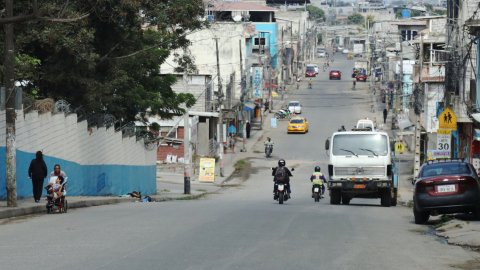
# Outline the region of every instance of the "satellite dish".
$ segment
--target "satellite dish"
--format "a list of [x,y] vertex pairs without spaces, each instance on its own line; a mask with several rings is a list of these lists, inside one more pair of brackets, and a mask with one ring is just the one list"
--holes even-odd
[[237,15],[233,17],[233,20],[237,22],[241,21],[242,19],[241,15]]

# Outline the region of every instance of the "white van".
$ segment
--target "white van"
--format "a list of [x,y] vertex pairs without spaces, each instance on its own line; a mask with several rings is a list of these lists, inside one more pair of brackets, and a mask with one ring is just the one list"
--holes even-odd
[[307,68],[310,67],[314,67],[315,71],[315,72],[318,76],[319,68],[318,70],[318,65],[314,64],[309,64],[308,63]]
[[370,129],[370,131],[376,131],[376,129],[373,121],[369,119],[362,119],[358,121],[356,127],[358,129]]

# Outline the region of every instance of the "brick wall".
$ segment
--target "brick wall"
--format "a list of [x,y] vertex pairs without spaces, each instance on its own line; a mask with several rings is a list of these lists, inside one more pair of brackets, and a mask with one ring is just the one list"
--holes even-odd
[[[176,155],[178,159],[184,156],[184,146],[182,143],[177,149],[173,149],[173,146],[169,146],[165,145],[166,146],[160,146],[157,150],[157,160],[166,162],[167,156],[168,155]],[[183,139],[184,137],[184,127],[178,127],[177,132],[177,138],[179,139]]]

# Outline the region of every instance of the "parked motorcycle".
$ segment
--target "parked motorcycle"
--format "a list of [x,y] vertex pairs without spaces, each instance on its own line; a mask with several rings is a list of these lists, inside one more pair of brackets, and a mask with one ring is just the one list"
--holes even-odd
[[[283,182],[275,182],[275,186],[277,186],[277,191],[275,195],[274,196],[274,200],[278,200],[279,204],[283,204],[283,202],[288,200],[289,197],[287,191],[287,184]],[[293,172],[294,171],[294,167],[290,170]],[[274,168],[271,169],[274,170]]]
[[287,109],[283,110],[285,109],[280,109],[279,111],[275,113],[276,118],[281,119],[288,119],[290,120],[292,115],[294,114]]

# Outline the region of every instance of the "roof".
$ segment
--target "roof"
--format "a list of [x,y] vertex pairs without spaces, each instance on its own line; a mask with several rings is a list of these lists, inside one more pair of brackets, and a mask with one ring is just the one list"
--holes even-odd
[[273,11],[271,12],[279,11],[279,9],[274,8],[260,5],[252,3],[246,2],[214,2],[214,10],[217,11]]
[[401,21],[393,22],[390,24],[395,25],[426,25],[426,21],[412,21],[404,20],[406,21]]

